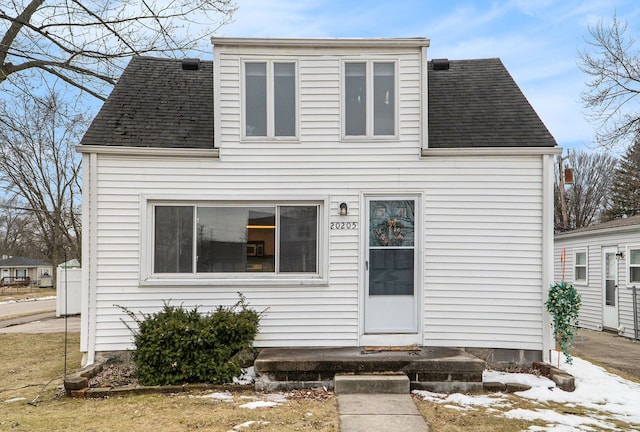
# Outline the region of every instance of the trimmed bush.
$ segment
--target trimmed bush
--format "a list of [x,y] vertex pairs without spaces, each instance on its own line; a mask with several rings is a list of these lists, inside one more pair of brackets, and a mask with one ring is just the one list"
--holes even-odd
[[162,310],[152,314],[141,314],[142,319],[126,308],[121,307],[138,325],[137,330],[127,326],[133,332],[136,349],[132,356],[137,368],[137,376],[142,385],[169,385],[189,383],[227,383],[240,374],[240,366],[236,360],[237,354],[251,347],[258,330],[260,314],[248,308],[243,295],[234,307],[218,307],[213,313],[201,314],[197,307],[189,311],[182,307],[170,306],[166,301]]

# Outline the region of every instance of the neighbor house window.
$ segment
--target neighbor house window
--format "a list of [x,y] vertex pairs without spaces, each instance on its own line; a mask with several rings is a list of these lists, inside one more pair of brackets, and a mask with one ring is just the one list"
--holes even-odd
[[574,250],[574,282],[586,283],[587,281],[588,268],[587,263],[587,252],[586,248],[581,250]]
[[244,65],[244,103],[245,137],[261,137],[269,139],[278,138],[293,138],[297,135],[296,118],[296,63],[292,62],[266,61],[246,61]]
[[396,67],[395,62],[362,61],[344,62],[344,136],[362,137],[373,136],[395,136],[396,114]]
[[154,206],[154,273],[318,273],[318,230],[319,205],[202,205],[180,206],[158,204]]
[[635,249],[629,249],[629,284],[640,284],[640,248]]

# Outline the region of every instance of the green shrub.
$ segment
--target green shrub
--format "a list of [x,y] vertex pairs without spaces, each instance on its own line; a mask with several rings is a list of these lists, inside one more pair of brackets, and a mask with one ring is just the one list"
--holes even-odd
[[213,313],[201,314],[197,308],[186,310],[181,306],[170,306],[166,301],[162,310],[152,314],[143,314],[141,319],[125,307],[121,307],[138,325],[137,331],[126,325],[133,332],[136,349],[132,356],[137,368],[137,376],[142,385],[167,385],[189,383],[227,383],[240,373],[240,367],[235,358],[237,354],[251,347],[258,330],[260,314],[248,308],[243,295],[234,307],[218,307]]

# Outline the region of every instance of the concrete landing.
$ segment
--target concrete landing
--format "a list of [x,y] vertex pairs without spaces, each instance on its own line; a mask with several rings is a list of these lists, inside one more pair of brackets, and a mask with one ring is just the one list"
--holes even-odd
[[370,352],[357,347],[345,348],[268,348],[262,349],[254,364],[256,375],[256,390],[267,391],[324,386],[328,388],[334,388],[334,378],[336,374],[359,374],[402,373],[408,376],[411,389],[420,389],[441,392],[467,392],[482,391],[482,373],[486,365],[484,361],[460,349],[453,348],[423,347],[418,351],[380,351]]
[[337,396],[340,419],[340,432],[368,432],[372,431],[381,432],[428,432],[429,428],[417,409],[410,395],[384,394],[350,394]]

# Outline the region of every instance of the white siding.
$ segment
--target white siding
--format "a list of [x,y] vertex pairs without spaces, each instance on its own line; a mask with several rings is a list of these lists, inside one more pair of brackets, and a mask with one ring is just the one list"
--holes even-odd
[[149,313],[161,307],[164,301],[204,310],[235,303],[240,290],[254,309],[265,311],[257,346],[356,346],[359,342],[362,269],[361,249],[363,231],[328,231],[328,284],[318,286],[234,285],[177,283],[171,286],[140,284],[143,229],[148,229],[141,207],[145,197],[155,195],[178,200],[187,196],[210,200],[262,197],[276,200],[310,195],[328,197],[330,218],[322,221],[326,231],[329,222],[345,220],[337,216],[339,203],[349,203],[349,220],[365,224],[360,210],[365,193],[422,193],[424,214],[424,248],[420,252],[424,262],[423,327],[424,345],[534,349],[542,350],[542,251],[542,157],[431,157],[420,159],[417,151],[400,157],[393,149],[369,151],[360,143],[334,143],[340,151],[301,156],[297,147],[267,153],[238,147],[235,156],[223,160],[211,159],[98,155],[96,174],[98,189],[95,215],[97,219],[95,268],[96,298],[96,352],[131,348],[131,334],[121,320],[127,318],[118,306]]
[[596,330],[603,330],[603,304],[602,273],[603,247],[615,247],[624,254],[624,258],[618,260],[618,286],[619,320],[620,325],[624,327],[624,337],[634,337],[633,302],[632,291],[627,283],[628,274],[627,259],[627,248],[631,246],[640,247],[640,227],[636,226],[616,230],[590,231],[585,233],[564,235],[557,236],[555,242],[555,278],[559,281],[562,277],[560,262],[560,253],[563,247],[566,251],[567,259],[565,279],[573,283],[574,250],[588,248],[588,284],[575,284],[582,297],[582,303],[580,315],[580,327]]
[[[83,349],[99,351],[131,349],[131,334],[122,320],[127,318],[119,306],[147,313],[160,309],[165,301],[206,310],[235,303],[241,291],[252,307],[264,313],[256,346],[357,346],[362,335],[365,226],[365,196],[410,194],[420,197],[422,230],[417,252],[420,259],[420,330],[424,345],[543,350],[544,334],[542,302],[547,283],[543,279],[544,232],[543,191],[550,181],[543,178],[543,154],[462,156],[444,155],[421,157],[426,84],[422,48],[398,47],[381,50],[377,47],[305,48],[280,46],[252,48],[252,56],[246,56],[246,47],[230,46],[216,47],[215,60],[215,138],[220,158],[175,157],[133,155],[91,154],[90,174],[84,173],[92,192],[85,188],[83,218],[85,225],[85,281],[90,288],[83,300],[83,315],[87,311],[88,330],[83,335]],[[326,245],[320,270],[324,280],[296,284],[231,281],[226,285],[217,281],[151,283],[145,280],[149,230],[146,199],[210,201],[295,200],[311,196],[327,204],[321,220],[322,242]],[[299,140],[242,140],[242,60],[253,59],[294,59],[298,64]],[[396,138],[362,140],[342,139],[341,123],[342,61],[353,59],[397,60],[398,129]],[[359,230],[329,230],[330,222],[358,221]],[[348,203],[349,216],[338,216],[340,202]]]

